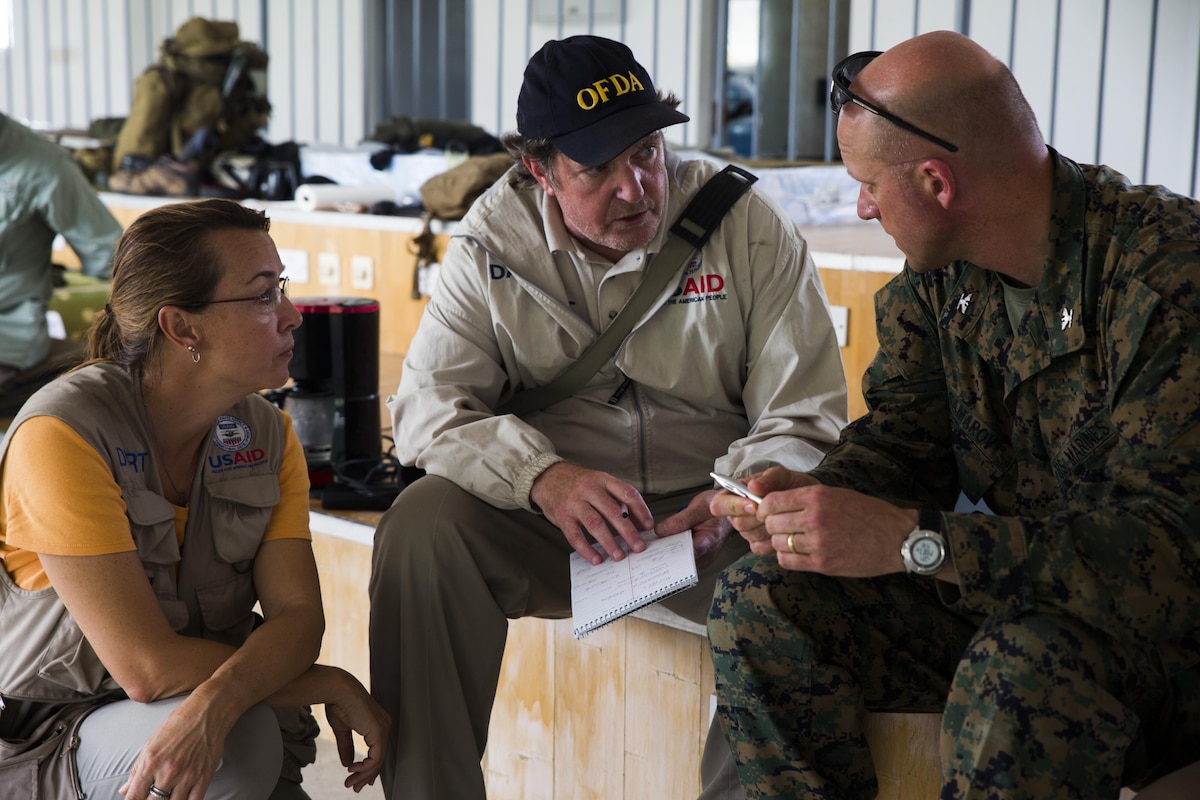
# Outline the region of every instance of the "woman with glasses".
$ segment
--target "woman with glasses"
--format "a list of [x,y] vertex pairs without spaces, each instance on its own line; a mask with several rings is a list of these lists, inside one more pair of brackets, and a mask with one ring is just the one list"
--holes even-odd
[[[209,798],[303,798],[299,768],[313,760],[316,725],[306,706],[323,702],[354,790],[375,781],[389,720],[356,679],[342,670],[315,664],[325,623],[308,525],[308,486],[305,459],[289,418],[257,393],[286,383],[295,330],[302,318],[286,296],[283,269],[264,215],[229,200],[164,205],[132,222],[116,247],[111,300],[90,330],[90,361],[34,394],[12,423],[0,451],[0,740],[0,796],[9,797],[33,780],[19,753],[42,740],[55,755],[40,772],[38,796],[178,800]],[[370,749],[366,760],[354,763],[351,730],[361,733]]]

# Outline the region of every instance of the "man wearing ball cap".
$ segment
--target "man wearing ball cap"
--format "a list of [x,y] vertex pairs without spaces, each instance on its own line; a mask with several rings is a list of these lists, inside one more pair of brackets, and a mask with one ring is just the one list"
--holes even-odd
[[594,36],[577,36],[566,40],[549,42],[529,61],[518,103],[517,121],[519,134],[529,139],[548,139],[563,154],[580,164],[597,166],[612,160],[627,147],[645,136],[672,125],[688,122],[690,118],[675,109],[675,104],[661,101],[649,75],[624,44]]
[[[657,233],[662,221],[666,175],[661,129],[690,120],[676,109],[676,97],[660,98],[649,75],[623,44],[599,37],[579,36],[547,44],[530,60],[518,101],[518,133],[505,138],[510,150],[522,158],[521,168],[549,195],[557,199],[568,232],[615,263],[628,251],[646,245]],[[615,192],[596,193],[598,171],[616,168],[615,160],[632,147],[628,162],[635,181]],[[560,153],[564,160],[557,173],[547,151]]]
[[[640,532],[692,536],[700,585],[661,602],[693,622],[704,623],[717,573],[747,550],[725,520],[710,516],[711,470],[741,477],[780,463],[801,471],[813,467],[836,439],[846,417],[846,386],[826,300],[806,244],[777,204],[750,188],[731,208],[706,244],[691,256],[598,372],[572,395],[529,412],[507,413],[502,408],[518,392],[547,384],[577,359],[617,316],[670,236],[669,227],[719,166],[665,152],[663,129],[689,121],[621,43],[591,35],[547,42],[528,63],[518,101],[517,130],[502,137],[518,164],[479,199],[457,227],[442,263],[441,278],[407,354],[399,390],[390,400],[398,457],[427,471],[403,491],[377,528],[371,586],[372,692],[393,716],[392,743],[383,775],[387,796],[475,800],[486,796],[480,767],[510,618],[571,616],[568,562],[572,550],[595,562],[645,548]],[[713,731],[702,763],[703,797],[741,797],[723,735]]]

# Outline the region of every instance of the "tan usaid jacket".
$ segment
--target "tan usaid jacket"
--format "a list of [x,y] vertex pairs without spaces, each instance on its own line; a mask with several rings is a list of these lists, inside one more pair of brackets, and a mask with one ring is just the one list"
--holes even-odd
[[518,391],[548,383],[587,348],[636,290],[647,262],[663,247],[669,228],[689,200],[719,168],[707,161],[683,161],[668,153],[667,209],[655,240],[615,264],[589,258],[565,229],[557,201],[537,188],[516,189],[503,178],[478,200],[461,223],[443,261],[438,284],[407,354],[398,391],[389,401],[400,460],[448,478],[496,507],[530,509],[529,489],[540,472],[561,460],[607,472],[653,495],[709,484],[709,470],[744,475],[777,463],[804,470],[816,465],[846,421],[846,387],[837,343],[823,289],[804,240],[776,204],[753,188],[735,204],[713,236],[630,333],[614,357],[577,395],[523,418],[491,412]]

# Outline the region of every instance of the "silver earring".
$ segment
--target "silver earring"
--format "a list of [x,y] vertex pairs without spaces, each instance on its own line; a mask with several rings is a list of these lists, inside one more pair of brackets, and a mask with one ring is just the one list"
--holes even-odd
[[201,359],[201,355],[199,351],[193,346],[189,345],[187,349],[191,354],[192,359],[194,363],[199,363]]

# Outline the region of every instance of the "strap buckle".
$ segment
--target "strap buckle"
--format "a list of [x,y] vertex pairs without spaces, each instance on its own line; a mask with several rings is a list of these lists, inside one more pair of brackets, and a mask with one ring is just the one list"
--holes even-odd
[[[706,183],[695,196],[669,231],[680,237],[695,249],[701,249],[707,241],[730,206],[758,180],[757,176],[738,166],[730,164]],[[716,202],[719,197],[729,197],[725,202]]]

